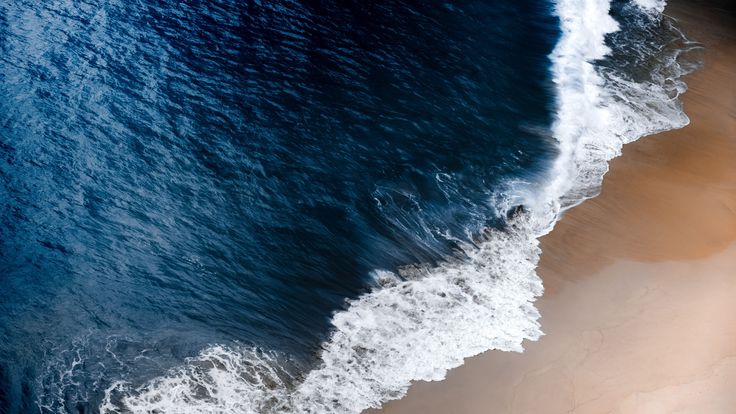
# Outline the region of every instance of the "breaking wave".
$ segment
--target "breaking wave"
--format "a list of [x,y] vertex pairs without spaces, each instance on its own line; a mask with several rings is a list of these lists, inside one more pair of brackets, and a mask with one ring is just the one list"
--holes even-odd
[[[686,88],[680,77],[694,68],[679,57],[698,46],[683,37],[663,13],[664,3],[652,0],[616,4],[619,21],[613,18],[609,0],[558,0],[555,9],[561,25],[561,36],[550,58],[557,97],[556,118],[551,128],[560,151],[544,185],[516,187],[513,183],[494,201],[499,211],[512,211],[515,205],[523,204],[504,229],[489,229],[470,242],[457,241],[457,251],[438,266],[413,265],[400,269],[397,273],[375,270],[376,289],[348,303],[346,310],[334,314],[332,334],[322,345],[318,366],[304,372],[291,365],[288,357],[247,346],[213,345],[180,367],[139,387],[120,380],[108,388],[100,411],[107,413],[268,413],[272,412],[355,413],[403,396],[413,380],[442,380],[448,370],[462,364],[464,359],[491,349],[521,352],[523,340],[536,340],[542,335],[534,302],[543,292],[542,282],[535,271],[540,253],[538,238],[550,231],[563,211],[597,194],[609,160],[619,155],[624,144],[653,133],[684,126],[689,122],[677,98]],[[628,23],[626,36],[617,37],[624,21]]]

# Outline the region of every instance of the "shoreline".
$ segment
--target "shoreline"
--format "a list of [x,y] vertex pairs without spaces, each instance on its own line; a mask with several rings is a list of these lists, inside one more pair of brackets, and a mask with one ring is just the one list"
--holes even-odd
[[545,284],[545,295],[537,301],[545,336],[536,342],[526,341],[524,354],[490,351],[470,359],[462,366],[451,371],[443,382],[416,382],[403,399],[386,403],[380,413],[532,413],[669,412],[720,413],[736,406],[736,365],[736,16],[717,2],[678,2],[668,5],[665,13],[676,17],[688,37],[704,44],[705,67],[686,77],[689,89],[682,98],[691,123],[684,128],[645,137],[624,147],[623,155],[611,161],[600,195],[570,210],[550,234],[541,239],[542,255],[538,271]]

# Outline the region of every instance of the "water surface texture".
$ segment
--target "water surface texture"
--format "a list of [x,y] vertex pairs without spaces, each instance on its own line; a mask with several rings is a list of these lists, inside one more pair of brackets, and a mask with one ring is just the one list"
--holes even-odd
[[162,1],[7,0],[0,5],[0,392],[0,413],[356,413],[402,395],[412,380],[438,380],[468,357],[490,349],[522,351],[521,342],[542,335],[533,301],[544,291],[535,270],[539,254],[537,237],[548,232],[564,210],[597,193],[608,163],[627,141],[688,123],[676,97],[686,88],[679,77],[691,69],[680,56],[694,47],[661,12],[664,6],[656,1],[559,0],[481,1]]
[[547,1],[526,1],[501,4],[468,1],[456,2],[156,1],[9,1],[0,6],[0,283],[3,291],[0,301],[0,412],[44,410],[70,412],[94,410],[105,387],[120,377],[136,382],[159,374],[210,344],[236,341],[286,353],[308,366],[328,333],[331,313],[376,284],[371,271],[436,261],[451,251],[454,241],[500,223],[493,199],[508,179],[533,180],[555,151],[548,134],[553,102],[547,59],[559,31]]

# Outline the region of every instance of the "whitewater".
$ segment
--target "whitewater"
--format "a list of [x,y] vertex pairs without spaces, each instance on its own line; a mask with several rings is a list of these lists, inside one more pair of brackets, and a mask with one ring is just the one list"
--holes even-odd
[[[375,270],[376,289],[348,303],[346,309],[332,315],[332,334],[322,345],[318,365],[305,373],[292,366],[287,356],[248,346],[213,345],[166,374],[138,387],[121,380],[108,387],[100,410],[104,413],[357,413],[403,396],[413,381],[442,381],[448,370],[461,365],[464,359],[489,350],[523,352],[523,340],[538,340],[543,334],[534,302],[543,292],[543,283],[535,271],[541,253],[538,238],[552,230],[564,211],[597,194],[611,159],[619,155],[624,144],[653,133],[684,126],[689,122],[677,98],[686,88],[680,78],[692,68],[679,62],[680,55],[698,46],[681,37],[668,48],[639,49],[642,58],[657,58],[647,81],[634,80],[613,68],[597,64],[612,52],[605,40],[621,28],[610,14],[611,3],[607,0],[558,0],[554,6],[561,25],[561,36],[550,57],[556,100],[556,117],[550,132],[558,145],[558,154],[542,184],[510,183],[490,201],[502,214],[521,204],[526,208],[511,218],[505,229],[488,229],[469,242],[458,241],[459,248],[439,266],[408,266],[397,271]],[[663,22],[664,2],[641,0],[636,4],[645,22]]]

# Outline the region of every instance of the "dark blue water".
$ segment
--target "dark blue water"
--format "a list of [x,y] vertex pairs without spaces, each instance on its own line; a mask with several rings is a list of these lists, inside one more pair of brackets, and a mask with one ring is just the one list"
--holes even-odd
[[0,9],[0,413],[95,412],[102,390],[115,380],[145,381],[210,344],[238,341],[291,355],[295,364],[308,367],[328,332],[330,314],[375,285],[370,272],[415,263],[432,263],[451,253],[456,239],[466,240],[486,226],[502,226],[504,213],[493,202],[511,180],[536,181],[555,153],[548,133],[553,103],[547,56],[558,37],[548,0],[504,2],[294,1],[161,1],[5,0]]

